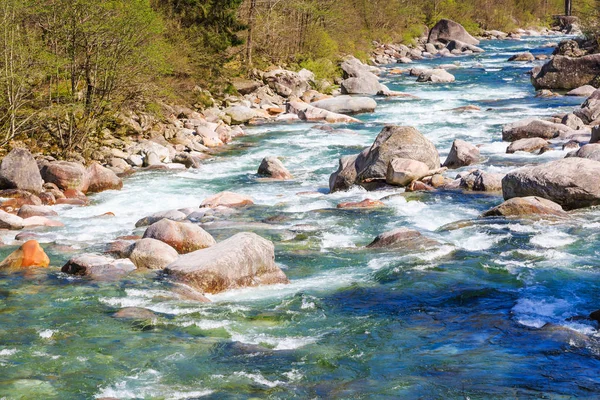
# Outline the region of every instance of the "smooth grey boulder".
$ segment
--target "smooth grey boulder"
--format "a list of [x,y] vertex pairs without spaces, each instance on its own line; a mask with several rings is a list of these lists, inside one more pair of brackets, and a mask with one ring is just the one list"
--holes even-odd
[[491,173],[479,170],[476,170],[462,176],[461,175],[459,186],[464,189],[473,191],[494,192],[498,192],[502,190],[502,182],[503,174]]
[[538,215],[567,216],[568,214],[564,211],[560,205],[550,200],[544,198],[533,196],[526,197],[518,197],[512,198],[495,207],[492,208],[481,215],[484,217],[500,216],[509,217],[524,217]]
[[592,124],[600,120],[600,88],[592,93],[586,100],[579,109],[576,109],[573,113],[578,117],[586,124]]
[[344,95],[340,96],[317,101],[311,103],[312,106],[336,113],[346,114],[369,113],[374,111],[377,106],[377,102],[373,99],[368,97],[356,97]]
[[549,144],[547,140],[540,138],[527,138],[525,139],[520,139],[513,142],[507,147],[506,153],[511,154],[519,151],[526,152],[533,152],[541,149]]
[[438,42],[447,43],[453,40],[457,40],[472,45],[478,45],[480,42],[468,33],[464,27],[460,24],[451,20],[446,19],[442,19],[430,30],[427,42],[430,43],[434,43]]
[[178,222],[167,219],[162,219],[148,227],[144,233],[143,238],[151,238],[159,240],[173,247],[178,253],[183,254],[206,248],[215,244],[216,242],[210,234],[200,227],[188,222]]
[[585,85],[572,90],[566,93],[566,96],[570,96],[587,97],[591,96],[596,89],[594,86],[590,85]]
[[533,85],[536,89],[553,89],[570,90],[578,88],[585,85],[590,85],[596,87],[600,86],[600,54],[595,54],[574,58],[558,55],[554,56],[549,62],[540,67],[535,67],[532,72],[531,80]]
[[247,122],[256,117],[256,112],[252,109],[248,107],[241,105],[232,106],[225,109],[224,113],[231,118],[232,124],[243,124]]
[[115,259],[105,256],[91,253],[76,256],[72,258],[62,267],[61,271],[65,274],[87,276],[96,279],[117,279],[137,269],[136,266],[128,259]]
[[383,128],[365,155],[364,159],[359,157],[356,161],[361,163],[357,167],[358,174],[356,179],[360,182],[376,179],[385,179],[389,162],[395,158],[403,158],[415,160],[422,162],[427,165],[430,169],[436,169],[440,167],[440,161],[438,152],[433,143],[413,127],[389,125]]
[[395,158],[389,162],[386,177],[386,183],[397,186],[405,186],[409,184],[413,181],[421,178],[427,174],[430,169],[426,164],[416,160],[401,158]]
[[262,285],[290,283],[281,269],[275,263],[274,247],[273,243],[253,233],[241,232],[211,247],[193,252],[182,256],[165,268],[165,273],[177,282],[184,283],[204,293],[217,293],[232,289]]
[[440,243],[424,236],[418,231],[402,227],[378,235],[370,244],[365,247],[371,249],[386,249],[410,251],[424,250],[433,247],[438,246]]
[[561,123],[574,130],[580,130],[585,128],[585,124],[579,117],[572,113],[569,113],[562,118]]
[[8,153],[2,160],[0,167],[0,189],[18,189],[27,191],[38,194],[43,190],[42,186],[44,182],[40,173],[37,163],[31,154],[27,149],[19,148],[15,148]]
[[330,193],[346,190],[350,189],[356,182],[357,177],[356,162],[359,155],[351,155],[349,156],[345,156],[339,159],[339,163],[338,170],[331,175],[329,179],[329,183]]
[[161,211],[148,216],[141,219],[136,222],[135,226],[138,227],[148,226],[153,224],[163,219],[168,219],[174,221],[182,221],[186,219],[187,215],[179,210],[168,210],[164,211]]
[[130,247],[128,258],[134,263],[137,268],[144,269],[159,270],[164,268],[177,259],[179,255],[175,249],[169,245],[161,241],[150,238],[144,238],[137,241]]
[[456,138],[453,143],[449,154],[443,165],[445,168],[454,169],[478,163],[480,159],[480,152],[477,147],[465,141]]
[[431,70],[427,70],[417,77],[417,82],[445,83],[451,83],[455,81],[455,77],[444,69],[432,69]]
[[502,181],[502,189],[505,200],[517,197],[537,196],[551,200],[559,204],[566,210],[581,208],[600,204],[600,162],[583,158],[571,157],[535,166],[521,168],[507,174]]
[[24,219],[18,216],[8,213],[3,210],[0,210],[0,229],[18,230],[23,228],[25,224]]
[[551,139],[567,133],[571,131],[571,129],[564,125],[550,122],[533,118],[529,118],[505,125],[504,126],[502,132],[502,140],[510,142],[527,138],[536,138]]
[[371,74],[373,76],[365,75],[357,77],[353,77],[343,80],[341,84],[341,94],[354,94],[373,95],[377,95],[384,92],[384,89],[379,80],[375,75]]
[[589,159],[597,161],[600,161],[600,143],[592,143],[581,146],[573,155],[575,157]]

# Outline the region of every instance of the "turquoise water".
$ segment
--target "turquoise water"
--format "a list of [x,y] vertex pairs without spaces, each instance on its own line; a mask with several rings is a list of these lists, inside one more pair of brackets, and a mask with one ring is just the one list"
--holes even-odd
[[[436,144],[444,160],[455,137],[482,145],[483,170],[503,173],[517,166],[563,158],[566,152],[554,151],[542,155],[504,154],[507,144],[501,142],[501,124],[531,116],[546,116],[570,110],[584,99],[574,98],[537,99],[526,74],[533,64],[506,63],[510,55],[527,49],[550,54],[539,46],[557,38],[528,38],[522,41],[483,42],[483,55],[422,62],[426,65],[457,62],[456,83],[445,85],[416,84],[408,75],[383,77],[390,88],[415,94],[419,100],[379,99],[377,112],[359,117],[365,123],[340,127],[352,130],[329,133],[307,124],[255,126],[229,150],[194,171],[137,173],[126,180],[123,191],[94,194],[92,206],[80,208],[61,206],[59,214],[65,228],[39,232],[40,240],[53,261],[50,270],[0,275],[0,399],[82,399],[112,397],[123,399],[376,398],[470,399],[541,398],[597,398],[600,391],[598,326],[588,321],[571,318],[599,309],[600,269],[598,258],[600,215],[595,209],[577,211],[569,221],[511,221],[493,219],[455,226],[447,225],[476,218],[483,211],[501,202],[500,196],[440,192],[399,196],[401,189],[369,192],[360,189],[328,195],[327,182],[341,155],[357,153],[372,142],[385,123],[415,126]],[[291,280],[291,284],[238,290],[210,296],[214,303],[203,304],[175,299],[161,278],[153,273],[136,273],[118,282],[95,282],[64,276],[59,269],[71,255],[86,251],[101,251],[115,237],[143,232],[134,228],[136,220],[158,210],[198,206],[206,196],[225,189],[251,195],[257,204],[225,219],[204,220],[202,224],[219,241],[239,231],[253,231],[275,242],[277,261]],[[442,243],[430,251],[422,253],[383,252],[363,249],[377,234],[404,225]],[[267,182],[254,175],[263,156],[278,155],[296,178],[287,182]],[[129,306],[146,308],[157,314],[153,319],[132,322],[113,318],[112,313]],[[341,202],[367,199],[383,199],[386,207],[375,210],[339,210],[334,207]],[[448,110],[472,103],[484,111],[460,114]],[[13,243],[14,232],[0,235],[4,243]],[[2,257],[15,248],[16,243],[0,249]],[[115,218],[98,217],[109,210],[117,214]]]

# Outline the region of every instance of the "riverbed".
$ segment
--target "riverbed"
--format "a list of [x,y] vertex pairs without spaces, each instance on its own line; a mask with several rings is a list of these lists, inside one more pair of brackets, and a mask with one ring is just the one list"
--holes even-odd
[[[312,124],[271,124],[247,128],[247,134],[197,170],[139,172],[124,180],[124,189],[92,195],[90,207],[60,206],[59,219],[66,227],[39,232],[39,239],[52,260],[48,270],[0,275],[0,399],[83,399],[109,397],[124,399],[167,399],[332,398],[347,399],[422,398],[426,399],[595,398],[600,391],[600,345],[597,324],[580,318],[599,308],[600,264],[598,257],[600,214],[596,208],[572,212],[570,220],[532,220],[478,219],[479,214],[503,201],[498,194],[435,192],[405,194],[398,188],[369,192],[358,188],[329,195],[328,180],[341,156],[358,153],[371,143],[385,124],[413,125],[435,144],[443,162],[455,138],[481,146],[483,171],[505,173],[519,166],[564,158],[566,151],[555,150],[541,154],[505,154],[507,143],[501,141],[502,125],[527,117],[544,117],[574,109],[585,99],[573,97],[537,98],[526,71],[543,61],[517,63],[505,61],[512,55],[529,49],[536,54],[551,54],[552,49],[541,47],[558,37],[526,37],[522,40],[482,41],[483,54],[414,62],[413,67],[455,63],[455,84],[417,84],[414,77],[384,73],[382,82],[392,89],[414,94],[418,99],[381,97],[376,112],[357,116],[363,123],[339,126],[332,133]],[[156,211],[198,206],[205,197],[224,190],[250,195],[256,204],[228,217],[207,217],[200,223],[219,241],[241,231],[252,231],[275,242],[276,261],[292,282],[288,284],[236,290],[210,296],[210,304],[173,299],[160,275],[138,272],[116,282],[95,282],[62,274],[59,269],[72,254],[102,250],[118,236],[144,233],[134,227],[137,220]],[[381,232],[407,226],[441,243],[425,253],[383,252],[363,248]],[[289,181],[268,181],[255,175],[264,156],[279,156],[295,178]],[[142,307],[154,312],[157,318],[141,323],[116,319],[111,316],[122,307]],[[383,199],[384,208],[365,210],[336,209],[338,202]],[[0,235],[9,246],[0,249],[2,258],[15,249],[14,232]],[[475,104],[481,111],[456,113],[453,108]],[[446,173],[452,178],[469,167]]]

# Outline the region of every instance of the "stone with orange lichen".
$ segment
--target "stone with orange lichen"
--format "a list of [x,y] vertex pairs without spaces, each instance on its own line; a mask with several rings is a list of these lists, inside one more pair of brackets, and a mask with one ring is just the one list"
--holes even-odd
[[0,263],[0,269],[13,269],[35,267],[48,267],[50,262],[49,258],[40,245],[36,240],[30,240],[26,242],[18,249],[12,253]]

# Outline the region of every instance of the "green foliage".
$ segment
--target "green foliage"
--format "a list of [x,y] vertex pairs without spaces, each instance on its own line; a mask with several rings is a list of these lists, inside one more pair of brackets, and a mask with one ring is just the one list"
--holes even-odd
[[315,74],[315,78],[318,80],[324,79],[329,81],[333,81],[337,77],[341,76],[341,70],[337,64],[330,59],[324,58],[320,58],[315,60],[312,59],[306,60],[300,63],[300,67],[311,71]]

